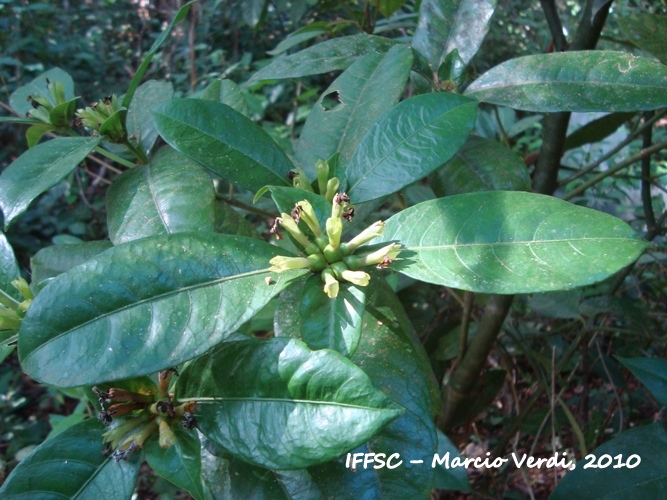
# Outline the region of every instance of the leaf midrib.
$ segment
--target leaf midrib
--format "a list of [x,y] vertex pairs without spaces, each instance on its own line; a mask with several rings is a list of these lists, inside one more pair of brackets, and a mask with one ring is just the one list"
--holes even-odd
[[273,402],[278,403],[301,404],[324,405],[338,406],[348,408],[365,410],[397,412],[402,413],[400,408],[364,406],[347,403],[328,401],[308,400],[279,398],[271,397],[267,398],[251,397],[193,397],[191,398],[178,398],[178,403],[194,402],[203,404],[207,403],[226,402],[251,402],[268,403]]
[[464,247],[494,246],[498,245],[502,246],[519,245],[546,244],[553,244],[577,242],[610,241],[627,241],[640,242],[642,241],[631,237],[593,237],[589,238],[570,238],[554,240],[541,240],[519,241],[497,242],[469,243],[460,243],[441,245],[415,246],[406,246],[406,250],[428,250],[451,249],[456,249]]

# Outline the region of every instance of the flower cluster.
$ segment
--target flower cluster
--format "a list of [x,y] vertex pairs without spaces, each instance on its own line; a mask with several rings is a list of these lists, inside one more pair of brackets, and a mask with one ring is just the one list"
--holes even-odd
[[121,106],[116,94],[105,97],[86,108],[77,110],[76,115],[79,120],[81,125],[106,136],[114,142],[123,142],[126,135],[122,114],[127,110]]
[[48,124],[51,124],[57,127],[66,126],[73,117],[74,105],[74,100],[68,101],[66,95],[66,90],[64,84],[59,81],[51,81],[47,79],[47,86],[48,94],[44,96],[36,93],[28,96],[28,100],[33,108],[27,114],[28,117],[36,119]]
[[[331,298],[338,296],[341,280],[360,286],[368,286],[371,276],[361,269],[368,266],[387,267],[400,253],[400,245],[392,243],[380,248],[368,250],[364,245],[382,234],[386,223],[379,221],[374,223],[348,242],[340,242],[343,231],[343,220],[351,220],[354,215],[354,209],[345,193],[330,193],[331,188],[337,189],[339,183],[337,178],[327,179],[325,175],[320,175],[325,169],[318,163],[318,183],[320,191],[332,204],[331,216],[327,219],[323,230],[311,204],[305,200],[298,202],[290,214],[282,213],[271,230],[280,238],[279,226],[286,230],[306,256],[296,257],[277,256],[270,260],[271,270],[278,273],[291,269],[306,269],[321,273],[325,293]],[[298,183],[310,186],[303,173],[297,172],[293,179],[301,177]],[[303,231],[300,225],[305,226]]]

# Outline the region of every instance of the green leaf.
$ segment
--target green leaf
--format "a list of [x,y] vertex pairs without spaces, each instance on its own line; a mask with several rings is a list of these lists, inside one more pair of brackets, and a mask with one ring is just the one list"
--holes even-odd
[[457,48],[460,56],[467,65],[477,52],[489,28],[490,21],[496,6],[496,0],[423,0],[420,7],[418,24],[413,37],[412,46],[426,57],[434,71],[438,70],[446,55]]
[[385,53],[398,42],[390,39],[364,34],[358,34],[349,36],[331,39],[288,56],[275,59],[270,63],[252,76],[246,85],[250,85],[263,80],[276,79],[296,78],[346,69],[358,58],[369,53]]
[[126,171],[116,179],[109,189],[107,196],[107,220],[110,240],[116,245],[144,237],[160,234],[193,231],[213,231],[215,193],[212,180],[207,170],[175,150],[167,147],[159,150],[149,164]]
[[635,115],[635,113],[613,113],[591,121],[571,134],[566,137],[564,150],[567,151],[579,147],[586,144],[599,142],[613,133],[622,125]]
[[[61,387],[88,385],[147,374],[171,367],[201,354],[222,341],[261,309],[294,278],[302,275],[305,271],[291,271],[276,275],[268,271],[268,260],[284,251],[266,243],[241,237],[202,232],[154,236],[117,246],[54,279],[36,297],[23,321],[19,336],[19,354],[24,371],[36,380]],[[267,277],[273,278],[269,285],[265,281]]]
[[347,191],[355,204],[376,199],[393,193],[424,177],[451,158],[465,142],[475,122],[477,103],[460,95],[448,93],[417,95],[398,104],[382,119],[374,124],[361,140],[350,161],[346,173],[349,186]]
[[44,124],[40,120],[28,118],[17,117],[13,117],[0,116],[0,123],[5,123],[22,124],[29,125],[40,124]]
[[57,127],[65,127],[69,126],[70,122],[74,115],[78,98],[72,98],[70,100],[60,103],[51,110],[49,114],[49,119],[51,123]]
[[496,141],[474,136],[470,136],[466,142],[447,163],[433,173],[431,185],[435,194],[439,197],[478,191],[495,190],[531,191],[530,177],[526,166],[522,159],[509,149]]
[[373,2],[378,8],[380,12],[384,17],[388,18],[405,4],[407,0],[374,0]]
[[219,79],[211,83],[200,95],[200,99],[215,101],[227,105],[236,111],[247,117],[251,116],[250,115],[249,107],[240,87],[232,81],[227,79]]
[[324,21],[317,21],[302,27],[291,33],[272,50],[266,52],[272,56],[276,56],[294,47],[326,33],[333,28],[331,23]]
[[232,234],[260,240],[263,240],[262,236],[255,228],[253,224],[231,206],[224,201],[216,199],[214,202],[214,230],[222,234]]
[[126,138],[125,121],[126,121],[127,109],[121,108],[106,119],[99,128],[99,134],[102,136],[106,136],[110,141],[118,143],[122,142]]
[[263,129],[227,105],[202,100],[182,99],[173,101],[155,110],[153,114],[159,133],[172,147],[201,164],[219,176],[248,190],[256,191],[268,184],[289,184],[286,175],[294,166],[287,156]]
[[56,129],[53,125],[45,123],[40,123],[31,126],[27,129],[26,134],[26,138],[29,149],[38,144],[42,138],[45,134]]
[[48,99],[50,98],[50,93],[47,87],[47,79],[53,82],[61,82],[65,88],[65,97],[67,100],[74,98],[74,83],[72,77],[66,72],[60,68],[55,67],[41,74],[29,83],[16,89],[11,95],[9,101],[10,106],[19,115],[24,116],[33,109],[29,96],[38,94]]
[[268,0],[251,0],[244,2],[242,10],[243,12],[243,19],[249,27],[254,28],[261,22],[265,15],[268,2]]
[[[361,139],[375,121],[383,115],[399,101],[408,78],[412,61],[412,55],[408,46],[400,44],[395,46],[385,53],[379,54],[369,54],[358,59],[327,88],[313,108],[301,133],[296,152],[296,161],[313,180],[315,176],[315,165],[318,159],[327,159],[337,152],[340,153],[340,164],[344,170]],[[330,111],[321,105],[328,96],[335,96],[341,104]],[[382,91],[377,91],[381,85]]]
[[667,100],[667,67],[655,61],[627,53],[610,51],[579,51],[534,55],[516,58],[496,66],[482,75],[466,89],[465,94],[481,101],[527,111],[546,112],[570,111],[577,112],[614,112],[648,110],[664,107]]
[[319,275],[315,275],[308,278],[301,291],[299,306],[299,313],[302,319],[298,337],[306,343],[313,350],[328,348],[339,352],[347,357],[351,357],[357,349],[362,332],[362,318],[365,308],[365,289],[341,282],[339,295],[335,299],[331,299],[323,292],[323,283]]
[[20,277],[21,273],[12,248],[4,233],[0,230],[0,296],[0,302],[4,302],[6,296],[8,296],[10,302],[15,301],[23,302],[23,298],[16,288],[10,283]]
[[169,101],[172,99],[174,92],[172,83],[152,80],[149,80],[140,86],[137,90],[133,100],[127,112],[126,121],[126,127],[129,140],[148,156],[158,137],[158,133],[150,116],[150,112],[159,105]]
[[243,338],[229,342],[191,363],[177,380],[176,396],[179,401],[197,401],[196,415],[201,433],[234,455],[252,464],[278,469],[298,469],[329,460],[364,442],[389,422],[401,414],[401,410],[373,385],[363,371],[337,352],[326,349],[312,352],[303,342],[295,339],[279,338],[268,340]]
[[188,492],[197,500],[205,498],[201,477],[201,444],[195,431],[187,431],[183,429],[174,428],[175,444],[166,450],[159,446],[157,435],[155,435],[145,443],[144,447],[146,460],[155,473],[161,476],[178,487]]
[[658,358],[625,358],[618,356],[614,356],[639,379],[662,405],[667,405],[667,360]]
[[38,145],[25,152],[0,174],[0,206],[4,215],[5,223],[5,229],[18,217],[25,212],[31,202],[38,196],[52,187],[73,170],[100,142],[100,138],[95,138],[75,137],[77,138],[61,138]]
[[[349,469],[345,467],[346,455],[320,466],[309,467],[308,471],[322,491],[335,491],[339,498],[427,498],[431,490],[434,472],[430,465],[436,449],[436,436],[433,418],[441,409],[439,390],[424,349],[417,338],[413,328],[398,299],[378,273],[374,273],[366,290],[367,300],[362,326],[363,332],[359,345],[351,360],[369,376],[374,385],[407,411],[384,428],[364,445],[352,452],[384,453],[386,457],[399,452],[403,464],[395,469]],[[302,331],[299,322],[303,319],[298,313],[298,303],[289,297],[299,293],[298,283],[281,295],[275,322],[276,336],[293,336]],[[423,465],[411,465],[409,460],[424,460]]]
[[[471,491],[469,479],[465,468],[460,467],[456,468],[446,468],[444,461],[443,464],[437,465],[435,469],[435,475],[434,488],[450,491]],[[437,453],[441,459],[449,453],[450,463],[456,457],[461,458],[459,451],[444,433],[437,429],[437,443],[438,441]]]
[[[331,217],[332,205],[322,196],[302,189],[277,186],[271,186],[270,189],[272,198],[280,212],[289,214],[295,206],[297,202],[304,200],[308,201],[311,205],[323,231],[326,225],[326,220]],[[306,233],[312,234],[304,222],[298,226]]]
[[[601,468],[584,468],[585,463],[589,463],[591,459],[584,459],[576,464],[576,469],[568,472],[555,489],[550,497],[551,500],[582,498],[628,499],[661,498],[667,488],[667,456],[665,452],[667,445],[667,426],[664,421],[650,425],[637,427],[624,432],[614,439],[597,448],[592,454],[596,462],[608,454],[612,460],[609,467]],[[638,466],[631,468],[614,468],[618,463],[618,454],[622,464],[636,464],[640,460]]]
[[398,241],[406,247],[396,268],[406,275],[427,282],[475,292],[509,294],[565,290],[601,281],[637,259],[648,245],[623,221],[601,212],[577,206],[552,197],[524,192],[492,191],[458,195],[421,203],[392,216],[387,222],[385,231],[378,242]]
[[0,496],[4,498],[62,498],[79,499],[104,498],[130,498],[135,487],[140,463],[136,456],[128,461],[116,461],[103,453],[104,447],[101,436],[105,429],[103,425],[94,419],[90,419],[70,428],[43,443],[17,465],[0,489]]
[[31,260],[32,284],[37,285],[46,280],[59,275],[87,261],[108,249],[112,246],[111,242],[106,241],[94,241],[77,244],[55,245],[41,249]]
[[658,14],[638,13],[628,16],[619,18],[618,21],[622,34],[631,42],[642,50],[651,54],[660,60],[663,64],[667,64],[667,48],[664,42],[667,37],[667,16]]
[[135,93],[139,86],[144,75],[148,69],[153,57],[167,37],[175,25],[187,16],[191,5],[198,0],[192,0],[181,7],[177,12],[174,18],[158,37],[144,57],[139,67],[135,73],[129,85],[121,105],[125,108],[129,108]]

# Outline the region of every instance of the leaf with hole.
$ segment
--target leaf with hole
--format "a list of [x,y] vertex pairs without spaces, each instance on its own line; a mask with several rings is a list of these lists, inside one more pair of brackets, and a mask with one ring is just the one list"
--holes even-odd
[[649,245],[623,221],[601,212],[577,206],[552,197],[524,192],[490,191],[451,196],[418,204],[387,219],[385,231],[378,242],[398,241],[406,247],[394,265],[399,271],[413,278],[427,282],[476,292],[505,294],[528,293],[571,289],[603,280],[636,260]]

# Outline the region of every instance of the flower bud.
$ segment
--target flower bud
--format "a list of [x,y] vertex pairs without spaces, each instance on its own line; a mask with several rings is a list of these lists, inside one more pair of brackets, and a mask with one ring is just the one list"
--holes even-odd
[[278,221],[290,234],[304,249],[310,246],[311,242],[306,235],[302,233],[298,226],[294,221],[291,216],[285,213],[282,213],[280,218],[277,219]]
[[313,208],[311,204],[307,200],[303,200],[297,203],[297,207],[299,207],[301,220],[303,220],[316,237],[319,238],[322,234],[320,225]]
[[353,255],[349,256],[344,259],[345,263],[352,269],[356,270],[362,267],[375,265],[379,267],[386,267],[385,263],[388,264],[397,257],[401,250],[401,245],[399,244],[392,243],[372,252],[359,255]]
[[12,286],[18,290],[24,298],[28,300],[33,300],[34,296],[27,282],[24,278],[20,277],[19,278],[11,282]]
[[358,235],[348,242],[341,245],[343,252],[348,255],[350,254],[360,246],[370,241],[379,236],[383,233],[385,226],[385,222],[381,221],[377,221],[368,227]]
[[343,279],[356,285],[364,287],[368,285],[370,281],[370,276],[366,273],[362,271],[355,271],[347,269],[341,273]]
[[321,159],[316,162],[315,168],[317,177],[319,193],[323,195],[327,191],[327,187],[329,174],[329,165],[327,161]]
[[176,438],[174,433],[169,424],[164,420],[160,419],[159,428],[159,446],[164,449],[168,449],[172,447],[175,443]]
[[310,268],[311,262],[308,258],[304,257],[294,257],[276,256],[268,262],[273,266],[268,270],[275,272],[280,273],[287,270],[296,269],[305,269]]
[[334,178],[329,179],[326,186],[325,198],[330,202],[333,202],[335,196],[339,187],[340,183],[339,179],[336,177],[332,177]]
[[308,191],[313,192],[312,185],[311,187],[310,182],[305,172],[301,169],[293,169],[289,172],[288,177],[292,181],[294,188],[302,189]]
[[21,325],[22,320],[14,310],[10,309],[0,306],[0,330],[6,330],[15,331],[19,329]]
[[331,298],[336,298],[339,292],[339,283],[335,277],[333,272],[330,268],[326,268],[321,272],[321,277],[325,284],[324,288],[324,292]]
[[340,246],[340,242],[342,234],[343,227],[341,218],[334,218],[332,217],[326,220],[326,230],[329,241],[329,243],[334,250]]

